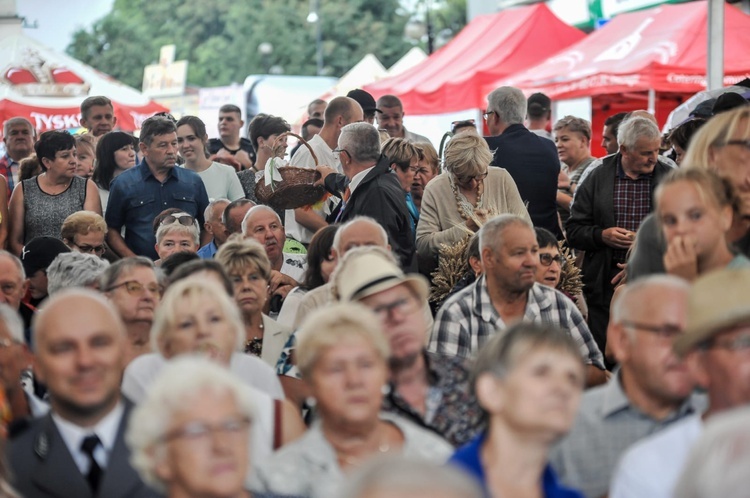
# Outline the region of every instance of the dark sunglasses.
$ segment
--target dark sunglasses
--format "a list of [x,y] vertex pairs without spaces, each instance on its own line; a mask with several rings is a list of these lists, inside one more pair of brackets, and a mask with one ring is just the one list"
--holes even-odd
[[193,226],[195,222],[194,217],[188,214],[184,213],[177,213],[174,215],[168,215],[160,222],[160,226],[170,225],[177,222],[178,223],[185,226]]

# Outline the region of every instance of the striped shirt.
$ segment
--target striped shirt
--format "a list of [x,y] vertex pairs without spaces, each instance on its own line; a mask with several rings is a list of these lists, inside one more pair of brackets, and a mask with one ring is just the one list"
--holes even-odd
[[[429,350],[440,354],[464,357],[474,356],[482,345],[497,331],[503,331],[507,326],[492,304],[486,284],[486,277],[482,276],[475,282],[449,298],[438,312],[430,339]],[[523,321],[552,324],[566,331],[575,341],[585,363],[604,369],[603,356],[581,314],[572,301],[559,291],[535,282],[529,292]]]

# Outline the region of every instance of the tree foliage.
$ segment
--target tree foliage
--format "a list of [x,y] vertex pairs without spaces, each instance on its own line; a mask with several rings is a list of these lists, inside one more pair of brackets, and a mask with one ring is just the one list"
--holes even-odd
[[[311,0],[116,0],[111,12],[93,25],[91,29],[77,31],[67,51],[70,55],[134,87],[141,87],[144,66],[156,62],[162,45],[176,44],[176,59],[189,61],[188,83],[199,86],[215,86],[244,81],[246,75],[265,72],[266,66],[281,66],[286,74],[316,75],[315,25],[306,22]],[[404,27],[411,13],[401,8],[399,0],[320,0],[319,18],[322,23],[324,68],[327,75],[340,76],[368,53],[374,53],[386,67],[397,61],[410,47],[411,43],[404,39]],[[273,44],[273,51],[265,61],[257,48],[263,41]],[[465,4],[465,0],[449,0],[446,11],[461,12],[453,4]]]

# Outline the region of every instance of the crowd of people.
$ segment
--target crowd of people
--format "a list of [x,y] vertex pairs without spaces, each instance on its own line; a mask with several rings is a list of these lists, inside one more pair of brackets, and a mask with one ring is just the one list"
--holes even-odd
[[[22,116],[3,123],[4,156],[0,160],[0,399],[0,498],[73,497],[401,497],[740,498],[750,484],[743,464],[750,459],[750,362],[750,104],[731,97],[700,105],[688,120],[662,135],[652,114],[642,110],[608,116],[603,131],[604,158],[593,157],[591,123],[573,115],[553,121],[550,98],[503,86],[489,94],[483,129],[470,120],[454,123],[444,150],[437,150],[427,138],[403,127],[405,109],[396,95],[373,96],[362,90],[311,104],[301,132],[305,144],[287,152],[287,121],[261,113],[245,124],[239,107],[225,104],[218,113],[218,139],[208,139],[207,125],[196,116],[154,115],[143,122],[138,138],[118,130],[113,105],[106,96],[89,97],[81,105],[82,134],[37,130]],[[261,203],[255,190],[285,166],[316,170],[315,187],[327,192],[312,205]]]

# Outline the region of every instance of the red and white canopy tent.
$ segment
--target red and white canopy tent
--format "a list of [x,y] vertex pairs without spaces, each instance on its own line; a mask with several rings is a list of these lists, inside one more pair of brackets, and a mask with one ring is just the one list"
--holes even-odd
[[0,40],[0,123],[17,116],[28,118],[39,132],[55,129],[73,130],[80,127],[80,103],[89,96],[101,95],[111,98],[117,120],[117,128],[126,131],[134,131],[140,128],[142,121],[155,113],[169,110],[131,88],[65,54],[57,52],[19,33],[5,35]]
[[[483,87],[484,96],[499,85],[511,85],[522,89],[525,93],[542,92],[555,101],[585,97],[591,98],[594,154],[604,151],[598,147],[605,117],[617,112],[649,108],[654,111],[660,123],[664,123],[670,111],[691,95],[706,88],[708,6],[706,0],[673,5],[665,5],[647,10],[619,15],[599,30],[563,51],[539,64],[506,78],[499,79]],[[725,85],[730,85],[750,76],[750,17],[733,6],[725,5],[724,56]]]
[[397,95],[403,103],[407,127],[418,123],[414,130],[435,140],[440,138],[454,119],[478,118],[486,105],[484,88],[490,83],[535,64],[585,37],[584,33],[566,24],[554,15],[544,3],[531,6],[506,10],[495,14],[479,16],[473,20],[451,41],[420,64],[399,75],[378,81],[364,88],[376,98],[386,94]]

